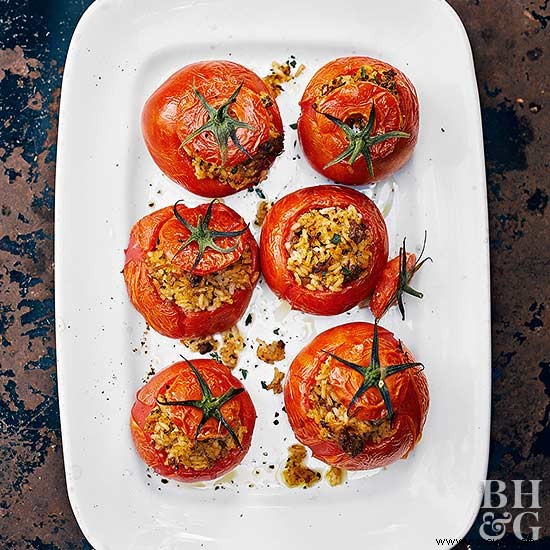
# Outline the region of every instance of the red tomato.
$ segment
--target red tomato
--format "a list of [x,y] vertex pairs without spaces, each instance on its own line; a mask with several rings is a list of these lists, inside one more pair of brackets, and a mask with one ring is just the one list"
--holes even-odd
[[[401,256],[397,256],[389,261],[384,268],[377,282],[369,305],[375,319],[381,318],[389,307],[396,301],[400,282],[400,276]],[[406,253],[406,269],[407,273],[413,273],[416,262],[416,255],[413,253]]]
[[[190,363],[186,361],[178,362],[158,373],[143,387],[138,391],[131,413],[130,427],[135,446],[142,459],[160,475],[181,481],[190,482],[215,479],[230,471],[241,462],[249,449],[255,424],[256,414],[251,398],[242,385],[225,366],[211,359],[196,359]],[[218,409],[224,420],[235,434],[238,424],[245,429],[241,439],[237,438],[238,443],[207,468],[195,469],[167,462],[167,453],[165,449],[159,449],[151,438],[153,428],[147,422],[150,413],[159,406],[169,417],[171,422],[192,441],[199,441],[232,436],[220,420],[210,416],[199,429],[204,412],[196,406],[159,404],[166,402],[172,403],[192,400],[199,401],[205,396],[196,373],[192,369],[191,364],[205,381],[214,399],[223,395],[230,390],[229,400]]]
[[[226,196],[257,183],[265,178],[268,170],[277,155],[283,150],[283,127],[278,107],[268,88],[256,74],[240,65],[229,61],[202,61],[185,66],[173,75],[157,89],[147,101],[142,111],[142,130],[145,142],[155,162],[168,177],[198,195],[210,197]],[[214,118],[213,114],[217,109],[216,123],[200,132],[196,132]]]
[[[328,185],[301,189],[289,194],[275,203],[268,213],[263,224],[260,245],[262,271],[267,283],[276,295],[288,301],[293,308],[309,313],[321,315],[335,315],[352,308],[371,294],[379,275],[387,260],[388,250],[388,238],[385,222],[379,210],[373,202],[360,192],[342,187]],[[305,213],[331,207],[346,208],[353,204],[361,216],[366,238],[369,242],[368,247],[371,255],[369,266],[361,272],[359,277],[344,284],[340,290],[316,289],[312,291],[296,281],[292,273],[287,267],[289,256],[287,246],[293,234],[293,227],[297,219]]]
[[[362,470],[382,467],[407,456],[421,438],[429,403],[429,393],[426,379],[420,366],[406,347],[384,328],[378,326],[378,357],[382,367],[406,364],[413,364],[393,374],[387,374],[384,380],[391,409],[392,417],[379,388],[380,376],[376,377],[369,371],[372,384],[351,403],[365,379],[365,375],[338,360],[350,361],[357,366],[368,367],[371,360],[375,324],[357,322],[334,327],[320,334],[298,354],[292,363],[287,376],[284,389],[285,407],[291,425],[298,440],[311,449],[314,456],[330,465],[352,470]],[[331,431],[330,427],[325,430],[314,414],[315,407],[314,398],[319,374],[323,365],[328,365],[327,387],[338,401],[330,407],[340,407],[348,411],[348,421],[336,431]],[[391,427],[381,439],[377,440],[359,435],[359,429],[350,427],[350,422],[364,422],[379,423],[391,417]]]
[[[151,327],[163,335],[174,338],[187,338],[204,336],[229,329],[241,318],[247,307],[259,276],[259,253],[257,244],[242,218],[228,206],[218,203],[190,208],[179,202],[173,207],[166,207],[142,218],[132,228],[123,272],[130,300]],[[149,251],[162,251],[170,261],[181,273],[182,277],[200,277],[223,269],[239,260],[247,248],[251,252],[250,286],[235,290],[232,296],[232,303],[225,302],[213,310],[185,310],[170,299],[163,297],[159,291],[159,285],[154,279],[147,260]],[[191,226],[198,227],[200,218],[203,228],[210,207],[211,214],[207,229],[215,232],[243,233],[237,236],[213,238],[214,246],[230,251],[224,253],[208,247],[198,262],[199,246],[195,240],[182,248],[192,232],[175,216],[175,212]]]
[[423,258],[426,245],[427,236],[427,232],[425,232],[424,242],[418,259],[415,254],[406,252],[406,240],[404,239],[398,256],[389,261],[383,270],[378,280],[369,304],[375,319],[380,319],[392,305],[397,304],[404,321],[405,319],[405,309],[402,295],[407,294],[419,298],[423,298],[423,293],[411,287],[410,282],[415,273],[428,261],[432,261],[432,257],[427,257]]
[[[356,56],[339,58],[330,62],[317,71],[305,89],[300,105],[301,113],[298,123],[298,135],[305,154],[313,168],[331,180],[344,184],[357,185],[382,180],[402,167],[410,157],[417,140],[419,122],[418,101],[414,86],[403,73],[389,64],[373,58]],[[366,129],[371,115],[373,126]],[[348,128],[341,128],[343,122]],[[372,161],[370,167],[367,157]],[[385,139],[380,136],[388,134]]]

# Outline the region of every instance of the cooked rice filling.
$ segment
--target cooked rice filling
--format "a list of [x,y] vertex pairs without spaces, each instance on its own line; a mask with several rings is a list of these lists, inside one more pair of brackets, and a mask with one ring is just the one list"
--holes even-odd
[[321,473],[306,466],[307,451],[304,446],[299,444],[295,444],[288,448],[289,454],[285,466],[282,472],[283,479],[287,486],[293,488],[301,486],[306,487],[310,487],[321,479]]
[[237,290],[248,288],[252,285],[252,254],[248,246],[237,261],[223,269],[203,276],[197,276],[183,270],[167,258],[163,251],[157,249],[148,253],[147,260],[150,271],[150,275],[161,296],[166,299],[173,301],[185,311],[191,312],[198,311],[213,311],[225,303],[233,304],[233,296]]
[[233,166],[222,166],[212,163],[206,161],[197,156],[190,154],[193,168],[198,179],[214,179],[229,185],[234,189],[239,190],[258,183],[266,178],[270,167],[274,160],[283,151],[283,137],[277,131],[273,125],[270,126],[270,138],[259,146],[257,152],[253,157]]
[[[217,437],[212,437],[196,440],[192,439],[175,423],[165,407],[157,406],[149,414],[146,420],[145,429],[149,434],[156,450],[162,451],[166,453],[165,465],[175,468],[181,467],[198,471],[208,469],[225,456],[237,446],[229,433],[221,434]],[[237,420],[232,426],[240,442],[247,430]]]
[[344,286],[361,277],[371,262],[370,237],[360,214],[352,204],[346,208],[332,207],[308,212],[300,216],[291,228],[291,235],[286,245],[288,253],[287,268],[292,274],[296,283],[310,290],[329,290],[335,292],[341,290]]
[[389,419],[385,418],[377,421],[360,420],[353,416],[348,416],[347,409],[339,400],[330,382],[330,372],[331,368],[327,360],[322,366],[316,378],[316,382],[309,397],[313,407],[307,412],[307,416],[315,421],[320,427],[319,435],[324,440],[336,442],[343,451],[352,456],[358,456],[364,449],[365,445],[369,442],[376,444],[393,434]]
[[329,94],[336,89],[354,82],[367,81],[386,89],[393,95],[397,96],[397,83],[395,78],[397,75],[394,69],[390,69],[383,71],[379,71],[370,66],[363,66],[353,75],[341,75],[334,78],[329,82],[322,85],[319,97],[323,97]]

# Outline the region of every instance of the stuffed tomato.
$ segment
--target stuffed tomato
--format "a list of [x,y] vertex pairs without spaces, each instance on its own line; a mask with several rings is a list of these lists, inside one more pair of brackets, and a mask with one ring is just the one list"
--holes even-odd
[[419,109],[417,96],[413,85],[403,73],[388,63],[373,58],[356,56],[335,59],[319,69],[307,85],[300,103],[301,113],[298,122],[298,135],[305,154],[313,168],[328,178],[339,183],[354,185],[370,183],[386,178],[404,165],[411,155],[417,140],[419,124]]
[[142,130],[146,145],[155,162],[168,177],[198,195],[209,197],[226,196],[262,181],[277,156],[283,150],[283,129],[280,115],[275,99],[263,81],[254,73],[241,65],[227,61],[202,61],[185,66],[173,75],[156,90],[147,101],[142,111]]
[[249,395],[242,385],[225,366],[211,359],[198,359],[191,361],[185,360],[174,364],[155,375],[147,384],[138,391],[131,413],[130,428],[136,449],[145,463],[162,476],[186,482],[202,481],[214,479],[231,470],[241,462],[249,449],[255,424],[256,413]]
[[353,470],[362,470],[382,467],[408,455],[421,438],[429,403],[428,385],[420,363],[416,362],[409,350],[386,329],[369,323],[357,322],[334,327],[320,334],[298,354],[292,363],[287,376],[284,390],[285,408],[291,425],[298,440],[311,449],[314,456],[332,466]]
[[174,338],[202,337],[229,329],[240,319],[246,309],[259,276],[259,253],[257,244],[243,219],[233,209],[214,201],[190,209],[179,201],[173,206],[164,208],[142,218],[132,228],[123,272],[130,300],[152,328],[163,335]]
[[356,305],[370,295],[387,260],[388,252],[388,237],[385,223],[382,215],[374,203],[363,194],[351,189],[335,186],[319,186],[301,189],[286,196],[274,204],[266,216],[262,229],[260,246],[262,269],[266,282],[277,296],[288,301],[294,309],[318,315],[334,315],[345,311]]

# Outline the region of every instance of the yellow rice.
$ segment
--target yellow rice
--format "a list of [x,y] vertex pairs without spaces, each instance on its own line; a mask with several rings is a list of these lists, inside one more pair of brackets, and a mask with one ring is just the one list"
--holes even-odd
[[370,245],[371,241],[360,214],[352,204],[346,208],[332,207],[308,212],[300,216],[291,228],[292,235],[286,246],[288,253],[287,267],[298,284],[310,290],[328,290],[336,292],[348,283],[359,278],[371,261]]

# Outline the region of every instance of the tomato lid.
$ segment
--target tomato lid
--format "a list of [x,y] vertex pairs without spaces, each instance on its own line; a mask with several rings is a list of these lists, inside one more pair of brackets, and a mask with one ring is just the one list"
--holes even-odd
[[174,216],[163,225],[159,233],[158,248],[162,250],[171,262],[187,272],[200,276],[219,271],[237,261],[242,255],[245,245],[244,234],[248,231],[248,227],[237,213],[227,206],[215,201],[192,208],[186,207],[181,201],[177,201],[173,208]]

